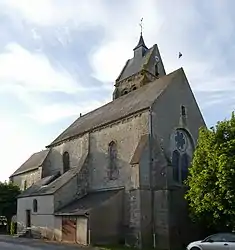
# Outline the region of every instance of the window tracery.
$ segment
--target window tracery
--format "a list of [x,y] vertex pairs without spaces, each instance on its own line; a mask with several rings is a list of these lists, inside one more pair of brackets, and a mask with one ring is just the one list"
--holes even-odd
[[186,130],[182,129],[177,129],[174,133],[172,137],[172,138],[174,145],[172,155],[173,180],[176,182],[180,182],[182,183],[187,179],[188,173],[188,168],[190,164],[193,147],[192,141],[190,136]]

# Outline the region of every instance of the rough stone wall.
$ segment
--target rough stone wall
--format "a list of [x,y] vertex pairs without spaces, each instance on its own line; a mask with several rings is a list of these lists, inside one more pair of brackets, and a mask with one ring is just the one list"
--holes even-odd
[[[134,116],[118,122],[112,125],[93,132],[90,135],[90,159],[89,163],[90,167],[90,188],[95,190],[99,189],[121,187],[125,187],[127,191],[132,188],[131,173],[131,168],[130,161],[132,157],[140,139],[142,135],[148,133],[148,112],[146,112],[141,114],[137,114]],[[108,146],[111,141],[115,141],[117,148],[117,158],[118,178],[114,180],[110,180],[108,177],[109,167]]]
[[55,211],[61,208],[69,203],[74,200],[87,194],[87,192],[89,188],[89,177],[88,179],[89,173],[89,171],[88,158],[86,154],[84,162],[81,167],[80,171],[67,183],[58,190],[57,191],[54,195],[54,207]]
[[[115,196],[111,198],[101,206],[94,209],[90,212],[90,230],[91,244],[119,244],[122,237],[122,229],[123,207],[123,191],[119,191]],[[101,229],[102,226],[102,231]]]
[[59,171],[63,174],[63,159],[62,157],[64,152],[68,151],[70,158],[70,167],[77,167],[80,160],[84,154],[88,152],[89,144],[89,134],[87,133],[82,136],[72,140],[67,141],[57,146],[53,147],[49,153],[48,158],[48,168],[46,168],[45,172],[45,176],[54,174]]
[[152,210],[151,205],[152,207],[151,200],[151,191],[146,189],[144,190],[140,190],[140,199],[141,219],[141,243],[142,247],[147,248],[152,248],[153,237],[152,232]]
[[125,90],[128,93],[134,90],[133,88],[135,87],[137,89],[148,83],[153,81],[157,79],[157,77],[153,75],[155,74],[150,73],[145,70],[142,71],[137,73],[129,77],[128,78],[118,82],[116,82],[115,87],[116,85],[116,89],[115,91],[117,92],[116,97],[119,97],[123,95]]
[[142,189],[149,189],[150,187],[150,162],[149,145],[149,140],[141,153],[140,161],[139,164],[138,168],[139,172],[139,187]]
[[[122,121],[97,131],[92,132],[90,136],[90,157],[89,161],[90,177],[90,189],[96,190],[108,188],[125,187],[124,202],[124,220],[123,225],[127,241],[136,243],[136,237],[140,237],[140,223],[136,225],[140,219],[140,197],[138,189],[139,187],[139,169],[138,164],[132,166],[130,163],[137,146],[142,135],[148,133],[148,111],[141,114],[137,114]],[[117,163],[118,175],[117,179],[111,180],[108,178],[109,167],[108,146],[111,141],[115,141],[117,148]]]
[[169,198],[168,191],[166,190],[157,190],[155,191],[154,192],[154,212],[155,232],[156,237],[155,235],[157,249],[169,249],[170,244],[169,239],[170,241],[169,228]]
[[12,182],[20,187],[21,190],[24,190],[24,186],[25,180],[27,184],[27,188],[28,188],[37,181],[41,179],[41,168],[37,168],[39,169],[34,170],[24,173],[12,177]]

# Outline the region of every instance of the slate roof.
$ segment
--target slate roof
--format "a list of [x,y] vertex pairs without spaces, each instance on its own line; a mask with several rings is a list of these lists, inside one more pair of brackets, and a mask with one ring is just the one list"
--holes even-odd
[[20,166],[10,177],[12,177],[26,172],[34,170],[41,166],[46,158],[49,152],[49,149],[48,149],[32,154],[29,159]]
[[45,177],[41,179],[36,182],[17,197],[19,198],[31,196],[37,194],[39,194],[42,190],[44,185],[45,186],[49,184],[54,181],[54,180],[60,176],[60,175],[59,171],[57,174]]
[[145,44],[142,33],[142,31],[140,37],[138,44],[137,45],[133,50],[135,50],[139,48],[140,47],[145,47],[143,48],[148,49],[146,45]]
[[100,191],[92,192],[88,194],[83,197],[72,202],[56,212],[55,211],[55,215],[83,215],[87,213],[92,210],[92,209],[101,205],[105,202],[119,193],[119,192],[124,189],[115,189],[117,190],[112,190]]
[[148,60],[153,51],[153,47],[149,49],[146,49],[146,51],[143,57],[139,58],[141,57],[136,58],[134,57],[126,62],[126,64],[120,74],[116,81],[120,81],[141,71],[144,67],[144,66]]
[[133,114],[149,108],[153,103],[162,93],[178,74],[183,74],[183,69],[181,68],[154,81],[145,85],[138,89],[118,98],[111,102],[99,108],[80,117],[73,123],[61,134],[47,147],[49,147],[61,142],[72,137],[82,134],[89,131],[93,129],[123,118]]
[[87,154],[84,154],[79,162],[77,167],[74,167],[69,170],[60,176],[57,172],[57,174],[50,176],[44,178],[35,183],[21,194],[18,196],[19,198],[33,196],[49,195],[54,193],[64,185],[70,181],[81,169],[84,164],[86,159],[87,159]]

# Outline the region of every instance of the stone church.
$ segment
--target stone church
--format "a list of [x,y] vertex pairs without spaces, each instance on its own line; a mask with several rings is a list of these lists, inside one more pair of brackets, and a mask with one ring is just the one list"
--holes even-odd
[[81,116],[73,123],[49,145],[42,151],[34,154],[10,176],[11,181],[20,185],[23,192],[18,198],[17,218],[18,232],[23,232],[29,228],[32,234],[38,234],[49,239],[61,241],[74,242],[85,245],[94,244],[110,244],[123,243],[139,247],[154,246],[158,249],[176,249],[191,240],[190,232],[194,228],[187,215],[187,207],[183,197],[186,187],[184,183],[197,141],[199,128],[206,125],[182,67],[171,73],[166,74],[161,56],[157,44],[150,48],[146,46],[141,32],[138,44],[133,50],[133,58],[128,59],[114,85],[113,100],[100,108]]

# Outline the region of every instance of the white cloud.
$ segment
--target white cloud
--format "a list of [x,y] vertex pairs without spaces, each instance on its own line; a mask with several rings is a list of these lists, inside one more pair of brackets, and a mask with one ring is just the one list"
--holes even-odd
[[[28,0],[0,0],[0,6],[8,10],[8,14],[11,15],[15,14],[20,15],[21,19],[30,22],[34,23],[41,26],[63,25],[68,22],[74,22],[74,24],[84,23],[89,25],[91,23],[93,24],[95,20],[99,24],[101,21],[106,22],[101,18],[105,16],[102,14],[104,5],[101,0],[91,1],[66,1],[44,0],[34,0],[36,1]],[[14,10],[16,13],[11,12]]]
[[43,135],[32,135],[32,132],[28,126],[21,121],[17,121],[17,122],[9,117],[5,117],[1,115],[1,121],[0,125],[1,137],[2,143],[0,147],[1,153],[1,165],[0,169],[1,169],[0,181],[7,180],[10,175],[34,152],[38,151],[44,148]]
[[59,91],[67,93],[73,93],[79,91],[84,90],[69,74],[66,70],[62,68],[58,69],[53,68],[48,59],[43,54],[37,53],[32,53],[19,45],[20,44],[12,43],[6,46],[4,53],[0,54],[0,80],[2,89],[14,89],[16,85],[20,86],[24,88],[28,91],[46,92]]
[[107,103],[107,100],[102,101],[98,102],[99,101],[89,101],[85,103],[71,104],[73,105],[66,104],[62,104],[42,105],[33,106],[33,108],[30,113],[25,116],[27,116],[33,119],[39,123],[40,124],[47,124],[55,122],[58,122],[63,119],[69,117],[74,116],[78,117],[80,113],[83,115],[101,106],[106,103]]

